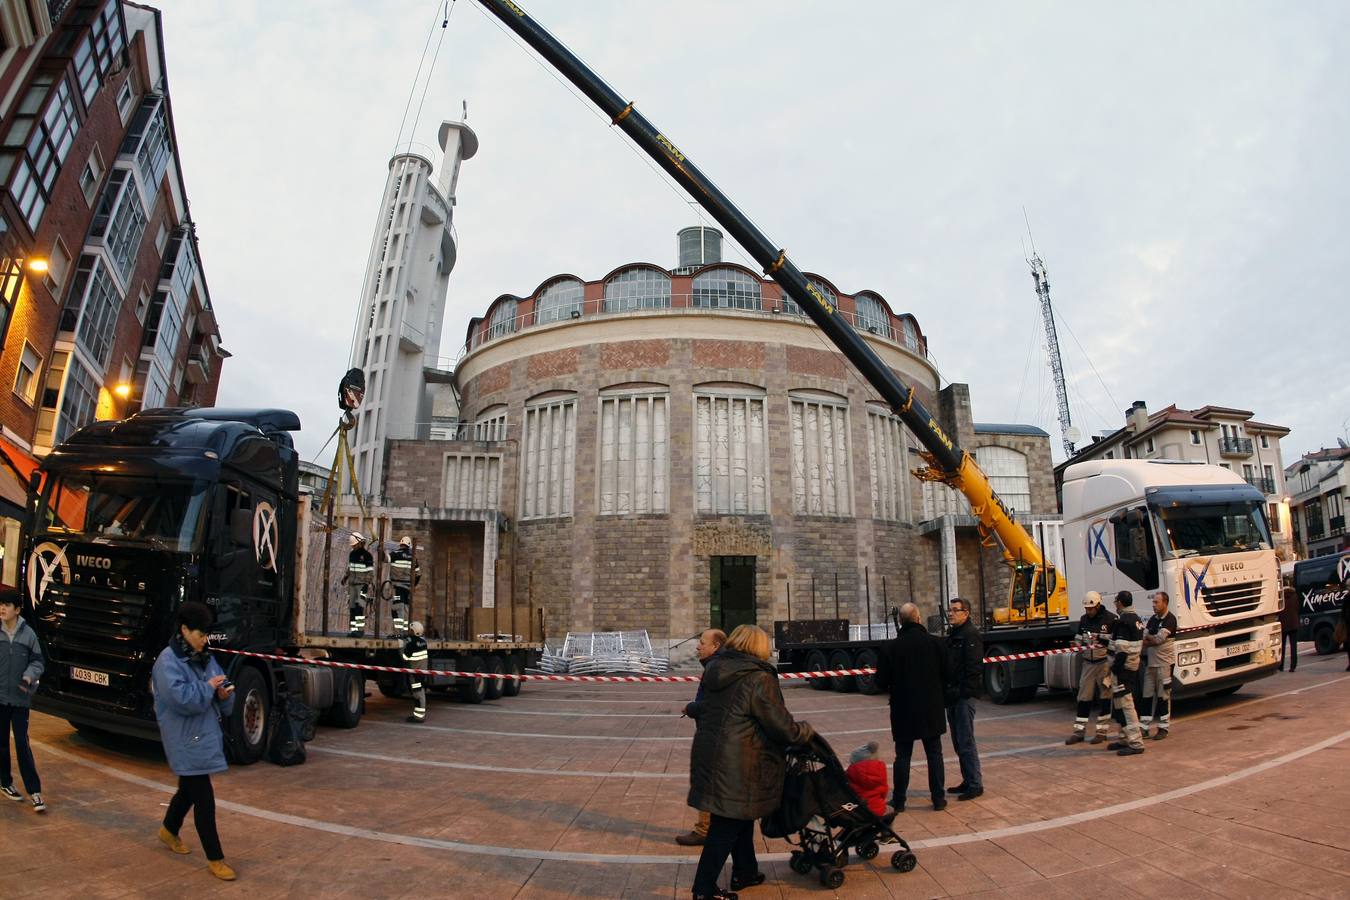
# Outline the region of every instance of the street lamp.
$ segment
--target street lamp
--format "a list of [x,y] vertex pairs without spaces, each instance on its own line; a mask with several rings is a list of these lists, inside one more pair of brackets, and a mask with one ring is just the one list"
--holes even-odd
[[45,258],[41,257],[30,257],[25,260],[20,260],[26,267],[31,272],[35,274],[44,275],[49,271],[50,267],[49,261]]
[[113,393],[123,400],[125,400],[129,398],[132,392],[132,385],[124,382],[118,384],[113,387]]

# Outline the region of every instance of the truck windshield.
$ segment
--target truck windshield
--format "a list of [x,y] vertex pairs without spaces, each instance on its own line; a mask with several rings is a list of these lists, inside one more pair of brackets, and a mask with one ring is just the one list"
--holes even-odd
[[1158,533],[1162,549],[1172,557],[1221,554],[1271,548],[1272,544],[1260,504],[1244,501],[1228,503],[1187,504],[1155,506],[1154,512],[1159,521]]
[[90,472],[75,472],[55,476],[48,481],[37,518],[44,531],[84,537],[96,542],[121,543],[146,543],[156,548],[186,552],[196,549],[208,495],[208,482],[197,480],[171,480]]

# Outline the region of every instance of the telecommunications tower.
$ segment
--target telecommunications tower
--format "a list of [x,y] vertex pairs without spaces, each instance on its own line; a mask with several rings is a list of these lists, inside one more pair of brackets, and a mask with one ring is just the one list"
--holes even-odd
[[1058,417],[1066,457],[1071,458],[1075,452],[1075,443],[1080,435],[1079,430],[1072,426],[1062,363],[1050,295],[1047,271],[1043,261],[1036,253],[1033,241],[1031,258],[1027,259],[1035,285],[1042,312],[1048,361],[1053,377],[1056,394]]

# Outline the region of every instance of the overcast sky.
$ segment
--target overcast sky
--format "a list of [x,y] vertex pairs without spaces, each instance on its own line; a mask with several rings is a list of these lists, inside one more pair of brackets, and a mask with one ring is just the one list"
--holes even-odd
[[[1086,434],[1121,427],[1129,403],[1235,406],[1292,429],[1284,460],[1342,437],[1350,425],[1350,367],[1347,362],[1350,207],[1350,120],[1345,63],[1350,56],[1350,3],[1197,3],[633,2],[530,0],[521,4],[674,140],[803,269],[823,274],[848,293],[871,288],[920,321],[945,380],[970,383],[976,421],[1037,423],[1060,441],[1036,298],[1025,260],[1024,206],[1051,279],[1074,421]],[[438,123],[467,109],[482,148],[462,169],[458,191],[459,262],[450,280],[443,356],[456,354],[468,320],[502,293],[526,294],[551,275],[567,271],[590,281],[631,260],[676,264],[675,232],[699,216],[622,136],[515,42],[472,0],[457,0],[443,36],[439,0],[293,2],[177,0],[163,4],[170,86],[187,187],[228,360],[217,403],[293,407],[306,425],[298,444],[310,458],[336,424],[335,385],[348,363],[355,309],[387,168],[426,42],[444,41],[413,133],[419,87],[402,137],[434,147]],[[726,258],[753,265],[743,252],[728,245]]]

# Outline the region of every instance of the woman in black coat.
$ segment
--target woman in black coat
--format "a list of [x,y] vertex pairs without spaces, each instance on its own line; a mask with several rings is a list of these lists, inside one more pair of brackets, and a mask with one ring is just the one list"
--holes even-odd
[[759,871],[753,843],[754,821],[778,809],[786,770],[785,747],[808,742],[813,732],[806,722],[795,722],[785,706],[776,672],[767,661],[771,651],[768,635],[756,626],[738,625],[702,676],[703,699],[687,705],[685,713],[696,720],[697,728],[691,752],[691,784],[687,804],[711,814],[711,822],[693,882],[694,898],[726,898],[734,895],[720,891],[717,881],[728,854],[732,859],[732,891],[762,883],[766,877]]
[[941,810],[946,806],[941,736],[946,732],[945,685],[948,680],[948,662],[946,648],[920,624],[918,607],[908,603],[900,609],[901,629],[897,637],[885,646],[879,656],[875,681],[877,688],[890,691],[890,716],[892,733],[896,748],[896,759],[893,772],[895,786],[892,807],[898,811],[905,808],[914,740],[922,741],[927,761],[929,787],[934,809]]

